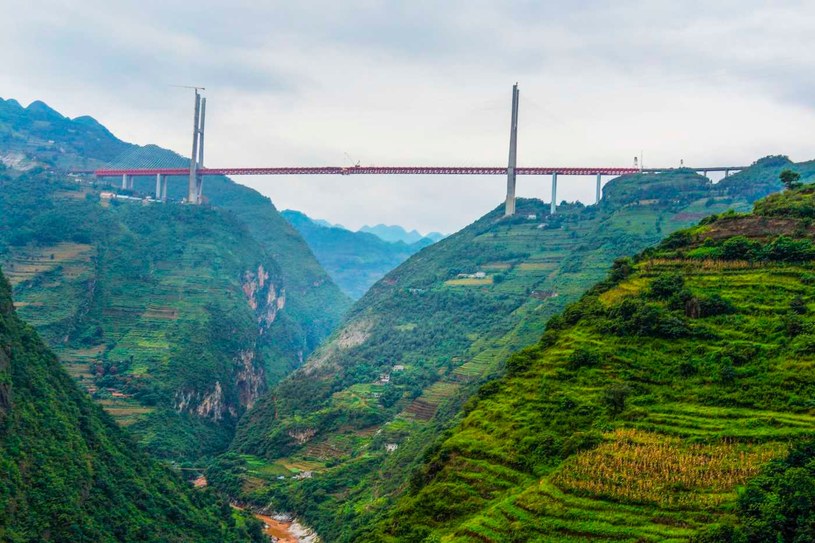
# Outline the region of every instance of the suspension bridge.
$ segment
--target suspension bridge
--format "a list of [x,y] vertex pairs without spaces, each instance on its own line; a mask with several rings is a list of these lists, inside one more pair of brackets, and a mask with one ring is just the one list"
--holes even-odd
[[[518,117],[520,97],[518,85],[514,84],[512,92],[512,104],[508,166],[504,167],[487,166],[481,167],[439,166],[373,166],[271,167],[204,168],[204,146],[206,98],[201,96],[202,87],[192,87],[195,92],[193,142],[189,168],[115,168],[72,172],[93,175],[99,178],[121,177],[123,189],[133,189],[133,177],[156,177],[155,200],[166,201],[168,177],[189,177],[186,203],[197,205],[203,202],[203,181],[205,176],[223,175],[230,176],[260,175],[498,175],[507,177],[507,188],[505,204],[505,215],[510,216],[515,214],[515,192],[517,176],[533,176],[550,175],[552,180],[551,214],[556,212],[558,176],[595,176],[596,203],[602,199],[602,177],[642,173],[661,173],[675,168],[643,168],[641,162],[631,167],[517,167],[517,154]],[[707,177],[710,172],[723,172],[725,176],[744,169],[744,166],[707,166],[687,168]]]

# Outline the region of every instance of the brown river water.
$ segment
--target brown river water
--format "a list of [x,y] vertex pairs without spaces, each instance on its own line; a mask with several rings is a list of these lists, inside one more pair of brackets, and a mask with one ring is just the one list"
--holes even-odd
[[298,538],[289,531],[293,522],[286,522],[277,520],[267,515],[255,514],[255,517],[262,521],[264,524],[264,533],[269,536],[276,538],[279,543],[300,543]]

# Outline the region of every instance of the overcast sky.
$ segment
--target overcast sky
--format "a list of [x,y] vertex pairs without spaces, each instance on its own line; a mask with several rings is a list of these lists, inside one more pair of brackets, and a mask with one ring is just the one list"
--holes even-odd
[[[815,159],[815,2],[697,1],[479,1],[446,2],[201,0],[2,0],[0,24],[0,96],[25,103],[39,98],[68,116],[92,115],[124,140],[140,144],[155,143],[188,155],[191,144],[192,91],[170,87],[174,84],[207,86],[207,166],[374,165],[506,165],[511,85],[520,85],[519,166],[629,166],[642,151],[647,166],[747,164],[767,154],[786,154],[795,160]],[[248,177],[236,179],[269,195],[279,208],[292,208],[351,227],[382,222],[450,233],[478,218],[504,200],[505,179],[498,177]],[[558,199],[593,201],[593,179],[561,178]],[[550,178],[520,177],[518,194],[550,200]]]

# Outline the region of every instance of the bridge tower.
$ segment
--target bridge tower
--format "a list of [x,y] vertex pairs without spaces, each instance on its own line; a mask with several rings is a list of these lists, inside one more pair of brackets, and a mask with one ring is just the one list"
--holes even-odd
[[191,204],[197,205],[201,203],[201,181],[198,171],[203,165],[204,122],[206,103],[206,99],[201,97],[199,90],[206,90],[201,87],[193,87],[195,94],[194,117],[193,142],[191,155],[187,202]]
[[511,216],[515,214],[516,200],[515,194],[516,180],[517,138],[519,99],[519,93],[518,84],[513,85],[512,98],[511,127],[509,154],[507,172],[507,191],[505,205],[505,216]]
[[[206,104],[206,97],[202,97],[201,106],[199,133],[198,162],[198,168],[201,169],[204,167],[204,138],[205,126]],[[197,177],[197,189],[196,204],[202,204],[203,180],[203,176],[199,173]]]

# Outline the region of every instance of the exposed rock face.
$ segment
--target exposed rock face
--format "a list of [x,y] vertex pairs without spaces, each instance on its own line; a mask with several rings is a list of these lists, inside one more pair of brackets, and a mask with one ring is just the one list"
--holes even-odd
[[176,393],[175,402],[175,407],[178,412],[192,412],[203,418],[208,418],[214,421],[222,421],[227,414],[233,417],[237,417],[237,411],[234,406],[227,405],[224,398],[224,393],[220,381],[216,381],[214,388],[211,392],[204,394],[199,391],[183,390]]
[[255,366],[255,352],[252,350],[245,350],[240,352],[236,364],[236,382],[240,405],[247,409],[251,409],[256,401],[265,389],[265,382],[263,369]]
[[256,312],[260,335],[267,331],[275,320],[279,311],[284,309],[286,302],[286,290],[268,281],[270,276],[261,263],[255,271],[246,271],[243,276],[242,289],[250,307]]
[[352,348],[361,345],[367,341],[370,336],[374,323],[373,319],[363,318],[350,323],[343,328],[335,338],[325,345],[309,360],[304,368],[306,374],[311,375],[318,371],[322,371],[336,366],[335,356],[338,352]]
[[291,430],[287,432],[288,436],[295,440],[300,446],[305,443],[315,436],[317,432],[316,429],[308,428],[307,429],[297,430]]

